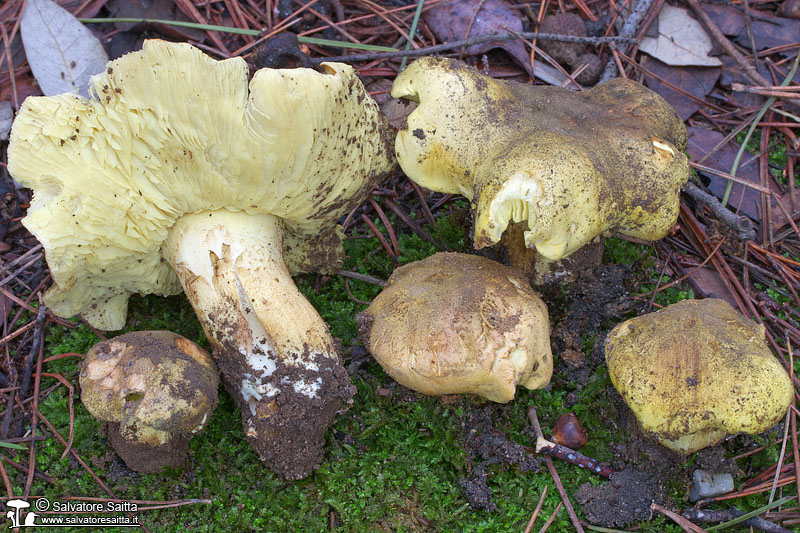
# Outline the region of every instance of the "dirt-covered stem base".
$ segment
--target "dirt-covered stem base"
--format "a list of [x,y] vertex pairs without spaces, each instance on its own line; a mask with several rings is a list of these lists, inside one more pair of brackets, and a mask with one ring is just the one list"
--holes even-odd
[[322,459],[325,432],[336,414],[345,408],[354,392],[325,322],[295,286],[282,257],[282,221],[271,215],[228,211],[223,209],[185,215],[172,227],[164,248],[164,255],[174,268],[210,342],[226,388],[240,407],[248,440],[268,467],[288,479],[298,479],[309,475]]

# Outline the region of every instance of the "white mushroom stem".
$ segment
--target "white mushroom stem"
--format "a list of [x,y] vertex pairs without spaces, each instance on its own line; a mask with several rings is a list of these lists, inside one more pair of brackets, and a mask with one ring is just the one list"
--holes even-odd
[[[219,209],[186,215],[177,220],[163,246],[163,253],[174,269],[211,343],[228,386],[237,388],[252,417],[259,416],[259,404],[288,389],[311,399],[316,399],[323,384],[324,364],[329,369],[338,363],[335,347],[326,324],[296,287],[282,257],[283,226],[280,218],[267,214],[250,214]],[[249,424],[248,435],[254,438],[254,424]]]

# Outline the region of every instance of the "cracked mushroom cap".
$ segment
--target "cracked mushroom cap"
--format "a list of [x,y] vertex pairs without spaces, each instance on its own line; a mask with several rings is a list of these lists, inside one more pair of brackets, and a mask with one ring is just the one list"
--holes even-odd
[[549,382],[552,372],[552,358],[549,340],[549,321],[546,307],[524,278],[514,270],[479,256],[455,253],[437,253],[429,258],[400,267],[393,272],[386,287],[358,318],[360,335],[368,349],[387,373],[402,385],[426,394],[473,393],[502,404],[513,399],[518,383],[532,390],[543,387]]
[[171,226],[184,214],[225,209],[249,214],[268,213],[281,218],[284,226],[284,258],[292,271],[338,271],[343,254],[337,221],[365,196],[378,179],[394,168],[387,124],[350,65],[335,63],[322,64],[323,73],[310,69],[258,70],[248,85],[248,66],[241,57],[216,62],[192,46],[155,40],[145,41],[143,49],[108,63],[107,70],[91,79],[91,100],[71,94],[26,99],[14,122],[9,149],[9,171],[21,183],[36,190],[24,224],[44,245],[54,284],[45,297],[46,304],[60,317],[82,313],[89,323],[101,329],[120,329],[125,323],[128,296],[133,293],[178,294],[182,288],[170,265],[162,259],[162,245]]
[[430,57],[415,61],[395,79],[391,95],[421,104],[408,116],[407,128],[398,132],[395,147],[398,163],[412,180],[434,191],[461,194],[470,199],[476,209],[474,244],[477,249],[499,242],[502,232],[512,223],[525,223],[524,244],[553,262],[567,256],[597,236],[611,230],[646,240],[661,239],[673,225],[678,215],[680,186],[689,178],[687,159],[682,152],[687,146],[686,130],[675,111],[658,95],[635,82],[619,78],[582,92],[495,80],[456,60]]
[[793,398],[793,388],[789,377],[782,366],[769,350],[764,339],[764,327],[745,318],[722,299],[683,300],[656,312],[631,319],[616,326],[607,337],[605,351],[609,372],[612,382],[634,414],[645,432],[678,453],[687,454],[719,443],[728,435],[741,432],[757,434],[770,429],[782,419]]
[[218,371],[210,356],[196,344],[181,336],[167,331],[140,331],[125,334],[96,344],[85,357],[80,375],[81,398],[88,411],[97,419],[120,424],[120,433],[139,433],[138,440],[152,446],[164,444],[175,434],[190,435],[200,432],[205,426],[217,404]]

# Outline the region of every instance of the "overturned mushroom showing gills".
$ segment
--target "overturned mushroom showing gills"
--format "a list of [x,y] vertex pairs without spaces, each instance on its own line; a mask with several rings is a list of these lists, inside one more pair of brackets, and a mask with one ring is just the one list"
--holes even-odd
[[[476,209],[474,246],[478,249],[500,242],[503,232],[516,226],[516,235],[508,245],[512,264],[526,271],[538,282],[548,277],[551,263],[565,258],[600,235],[613,231],[646,240],[663,238],[677,219],[680,187],[689,177],[687,158],[682,153],[688,143],[685,128],[675,111],[658,95],[635,82],[619,78],[582,92],[495,80],[456,60],[428,57],[414,62],[395,79],[391,95],[420,103],[409,116],[406,128],[398,132],[395,145],[398,162],[411,179],[430,190],[465,195]],[[525,249],[536,249],[533,268]]]
[[387,373],[404,386],[431,395],[466,393],[476,394],[503,404],[513,399],[518,383],[532,390],[546,386],[552,375],[552,358],[549,340],[549,321],[546,307],[524,278],[513,269],[479,256],[455,253],[438,253],[426,259],[403,266],[394,271],[386,287],[357,319],[361,337],[368,349]]
[[145,473],[157,472],[167,467],[178,467],[186,463],[189,437],[203,430],[217,404],[218,370],[208,353],[194,343],[179,335],[166,331],[140,331],[126,334],[96,344],[88,353],[82,365],[79,379],[83,404],[94,417],[107,422],[106,429],[113,448],[131,469]]
[[308,69],[256,71],[248,87],[248,66],[240,57],[216,62],[188,44],[147,41],[142,50],[110,62],[106,71],[92,79],[93,100],[69,95],[26,99],[14,123],[9,150],[9,171],[18,181],[34,189],[34,199],[23,224],[44,244],[54,283],[44,300],[57,316],[80,314],[95,328],[117,330],[125,324],[128,296],[133,293],[169,295],[185,291],[209,339],[225,384],[241,409],[247,438],[269,467],[291,480],[308,475],[321,460],[325,429],[350,400],[353,390],[326,324],[295,286],[289,272],[337,272],[343,257],[339,219],[363,199],[374,184],[394,168],[388,126],[351,67],[335,63],[323,65],[324,73]]
[[793,388],[788,375],[766,345],[764,327],[745,318],[722,299],[683,300],[656,312],[631,319],[616,326],[607,337],[605,351],[610,376],[614,386],[634,413],[644,432],[678,453],[687,454],[719,443],[728,435],[739,433],[758,434],[771,428],[782,419],[793,398]]

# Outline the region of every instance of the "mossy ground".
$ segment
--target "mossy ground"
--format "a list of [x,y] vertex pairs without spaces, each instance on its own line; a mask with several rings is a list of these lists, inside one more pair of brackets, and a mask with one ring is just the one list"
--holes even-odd
[[[191,440],[191,460],[187,468],[158,475],[136,475],[122,467],[102,436],[100,423],[93,419],[76,398],[74,448],[121,499],[153,500],[208,498],[212,503],[139,513],[142,520],[153,531],[327,531],[332,523],[335,531],[522,531],[546,484],[549,488],[536,530],[558,505],[559,497],[547,470],[522,473],[507,465],[493,465],[489,481],[497,511],[475,511],[468,504],[457,480],[469,476],[469,459],[461,437],[466,414],[487,402],[469,397],[452,402],[417,395],[395,384],[371,359],[353,378],[357,391],[353,407],[340,417],[328,436],[325,461],[314,475],[300,482],[284,482],[262,466],[243,438],[239,414],[229,396],[221,391],[220,404],[204,433]],[[538,406],[541,423],[547,429],[563,412],[574,410],[591,436],[585,452],[603,461],[611,458],[609,443],[623,441],[626,436],[610,430],[604,420],[615,413],[608,396],[610,381],[604,365],[599,367],[570,409],[565,401],[572,387],[560,385],[537,391],[519,389],[517,398],[508,405],[493,405],[495,424],[515,442],[533,445],[526,433],[528,406]],[[357,342],[354,316],[366,307],[348,297],[344,277],[299,277],[298,284],[341,340],[346,360]],[[53,478],[53,484],[36,480],[31,494],[56,500],[63,496],[108,496],[72,458],[59,459],[64,449],[55,438],[37,443],[36,467]],[[193,312],[183,296],[132,298],[129,329],[168,329],[207,345]],[[395,265],[380,248],[377,239],[367,236],[346,241],[347,269],[386,279]],[[98,339],[87,327],[69,330],[54,326],[47,331],[46,355],[87,351]],[[455,250],[465,250],[469,238],[453,213],[441,217],[435,227],[425,226],[426,231]],[[40,410],[66,438],[69,425],[67,392],[62,386],[41,402]],[[652,266],[648,248],[612,239],[607,246],[606,260]],[[399,235],[400,264],[427,257],[437,249],[411,232]],[[573,494],[582,483],[602,481],[569,464],[555,464],[568,493]],[[76,384],[78,359],[72,358],[47,363],[46,371],[60,373]],[[353,297],[369,302],[381,288],[351,279],[348,286]],[[678,527],[658,516],[639,531],[679,531]],[[755,457],[750,469],[775,462],[777,446]],[[549,530],[568,531],[572,528],[563,508]],[[736,504],[747,510],[764,503],[766,497],[754,497]],[[689,487],[675,487],[671,496],[681,507]],[[13,493],[21,495],[24,477],[12,474]],[[681,289],[660,297],[676,300],[691,296]],[[593,349],[593,337],[584,341],[587,355]],[[45,377],[42,390],[55,382]]]

